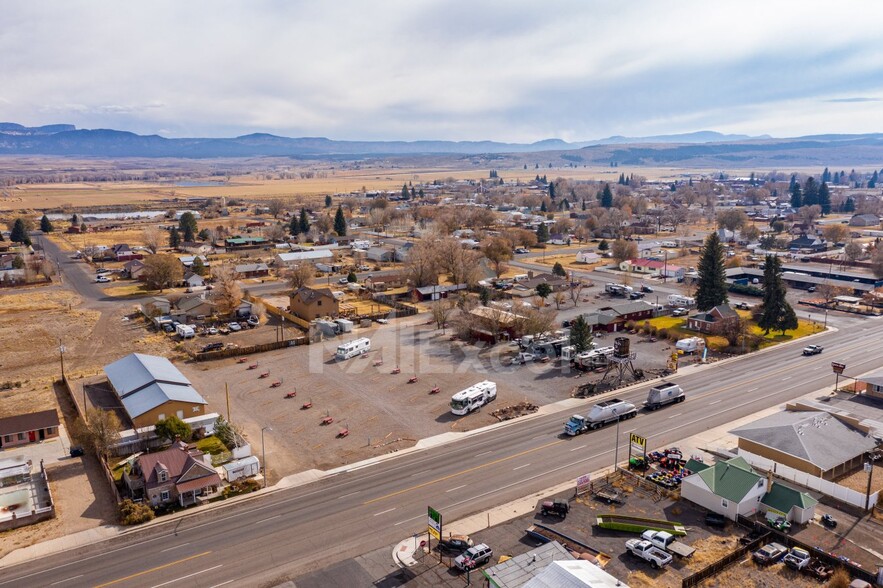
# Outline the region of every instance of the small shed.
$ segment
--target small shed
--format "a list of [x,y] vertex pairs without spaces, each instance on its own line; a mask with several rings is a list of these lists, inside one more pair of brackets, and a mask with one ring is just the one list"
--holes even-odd
[[774,519],[781,516],[792,523],[805,524],[813,520],[815,513],[815,507],[819,501],[807,494],[785,486],[777,482],[773,482],[770,491],[765,494],[761,501],[760,509],[768,519]]
[[250,456],[221,465],[224,471],[224,477],[227,482],[232,482],[238,479],[257,475],[260,471],[260,464],[257,456]]

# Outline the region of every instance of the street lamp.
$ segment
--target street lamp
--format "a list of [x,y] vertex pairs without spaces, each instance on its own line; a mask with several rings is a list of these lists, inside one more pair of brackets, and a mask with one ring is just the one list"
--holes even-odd
[[265,489],[267,486],[267,474],[266,459],[264,439],[264,431],[273,429],[269,426],[264,426],[261,430],[261,438],[262,452],[264,487]]

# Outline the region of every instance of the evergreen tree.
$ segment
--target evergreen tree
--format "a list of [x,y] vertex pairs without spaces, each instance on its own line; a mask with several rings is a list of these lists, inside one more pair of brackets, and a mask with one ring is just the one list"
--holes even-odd
[[300,233],[300,225],[299,218],[293,214],[289,226],[289,231],[291,235],[295,236]]
[[793,193],[795,185],[798,184],[796,174],[792,174],[789,185],[789,193]]
[[827,166],[822,173],[822,178],[821,178],[823,183],[830,182],[832,178],[829,170]]
[[41,231],[45,233],[49,233],[54,231],[54,228],[47,215],[44,214],[41,219],[40,223]]
[[545,300],[552,292],[552,288],[547,282],[542,282],[537,285],[535,289],[538,296],[539,296]]
[[194,273],[201,276],[205,275],[207,269],[201,257],[198,254],[194,259],[190,269]]
[[412,186],[410,190],[410,193],[411,199],[416,199],[417,194],[415,188]]
[[28,234],[27,226],[22,218],[17,218],[14,222],[10,238],[13,243],[20,243],[27,246],[31,246],[31,241]]
[[169,247],[174,249],[178,248],[181,242],[180,235],[177,227],[171,229],[169,237]]
[[556,262],[552,269],[552,274],[562,277],[566,277],[567,275],[566,271],[560,262]]
[[300,233],[306,234],[309,233],[310,225],[305,209],[302,206],[299,216],[298,228]]
[[855,203],[853,198],[850,196],[845,199],[843,206],[843,212],[855,212]]
[[189,242],[195,241],[198,230],[197,221],[195,215],[189,211],[184,213],[183,213],[179,220],[179,228],[184,241]]
[[830,214],[831,210],[830,190],[829,189],[827,183],[823,182],[819,188],[818,195],[818,203],[822,211],[822,215]]
[[358,280],[357,274],[353,271],[352,270],[347,274],[347,279],[348,283],[356,283]]
[[79,224],[79,219],[78,214],[74,213],[71,218],[70,222],[72,226],[78,226]]
[[802,206],[811,206],[819,204],[818,193],[819,188],[818,185],[813,177],[808,177],[803,188],[803,193]]
[[325,200],[325,206],[326,208],[330,208],[332,205],[332,199],[331,195],[326,195]]
[[[802,196],[801,186],[796,180],[791,183],[790,190],[791,198],[790,203],[792,208],[795,210],[799,209],[803,205]],[[794,178],[792,175],[792,179]]]
[[587,209],[586,201],[583,198],[581,205],[581,209],[582,211],[586,211]]
[[403,186],[401,192],[401,198],[404,200],[409,200],[410,196],[410,192],[409,192],[407,184],[403,184]]
[[544,243],[548,241],[550,236],[548,227],[545,223],[541,223],[536,230],[537,239],[539,243]]
[[602,251],[607,251],[609,248],[609,244],[606,239],[602,239],[599,244],[598,246],[598,250],[604,252]]
[[13,269],[24,269],[25,265],[24,259],[21,254],[17,254],[12,261],[12,265]]
[[5,239],[3,235],[2,231],[0,231],[0,242],[5,242]]
[[601,197],[601,206],[605,208],[611,208],[613,205],[613,196],[609,184],[605,184]]
[[347,225],[342,208],[339,205],[335,215],[334,224],[334,229],[338,236],[346,236],[347,230]]
[[198,238],[201,241],[207,241],[211,240],[211,232],[207,229],[204,228],[199,231]]
[[582,314],[579,314],[571,324],[570,331],[570,343],[575,349],[577,353],[589,350],[592,342],[592,336],[590,328]]
[[487,306],[491,298],[491,293],[490,289],[482,285],[479,290],[479,297],[480,301],[483,306]]
[[418,192],[418,194],[421,199],[424,198],[424,192],[423,188],[419,188],[421,189]]
[[876,182],[877,184],[879,177],[878,178],[878,173],[875,169],[871,178],[868,183],[868,189],[872,189],[876,188]]
[[781,278],[781,263],[777,256],[767,255],[765,260],[764,281],[763,285],[764,297],[759,318],[756,324],[767,334],[772,330],[780,331],[784,335],[785,331],[797,328],[798,324],[796,314],[786,299],[786,289]]
[[717,232],[712,232],[707,237],[704,244],[698,266],[698,280],[695,298],[698,310],[707,311],[718,305],[726,303],[728,299],[725,268],[724,264],[725,260],[724,249]]
[[545,200],[543,200],[541,204],[541,206],[540,211],[544,213],[547,212],[547,208]]
[[555,186],[554,182],[553,182],[548,185],[549,189],[549,195],[550,199],[554,200],[556,196]]

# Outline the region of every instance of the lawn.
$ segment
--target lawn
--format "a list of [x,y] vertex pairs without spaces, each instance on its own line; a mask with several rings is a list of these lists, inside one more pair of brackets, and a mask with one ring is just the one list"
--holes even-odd
[[[797,330],[787,331],[784,335],[779,332],[770,332],[767,336],[757,325],[750,321],[750,311],[737,311],[744,320],[748,320],[750,324],[749,331],[751,335],[759,337],[763,340],[760,344],[760,348],[793,340],[818,332],[820,328],[816,322],[808,320],[799,319]],[[659,329],[666,329],[670,332],[677,333],[681,338],[685,337],[700,336],[700,334],[685,328],[686,318],[665,316],[651,319],[647,322]],[[729,345],[724,337],[716,336],[706,336],[708,347],[713,350],[725,348]],[[635,324],[639,327],[643,325],[643,321],[639,321]]]
[[196,448],[205,453],[216,455],[227,452],[227,448],[218,437],[212,435],[199,440],[196,443]]
[[148,290],[143,282],[131,282],[124,285],[105,288],[104,293],[109,296],[117,298],[135,297],[139,298],[145,296],[159,294],[159,291],[155,290]]

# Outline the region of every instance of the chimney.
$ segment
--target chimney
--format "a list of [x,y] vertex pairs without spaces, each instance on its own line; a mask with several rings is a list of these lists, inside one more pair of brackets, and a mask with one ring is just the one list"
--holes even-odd
[[534,275],[534,273],[532,270],[528,270],[527,274],[528,278],[528,280],[533,279]]

